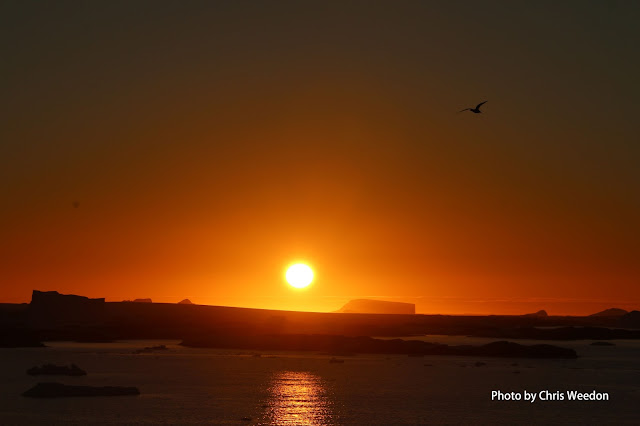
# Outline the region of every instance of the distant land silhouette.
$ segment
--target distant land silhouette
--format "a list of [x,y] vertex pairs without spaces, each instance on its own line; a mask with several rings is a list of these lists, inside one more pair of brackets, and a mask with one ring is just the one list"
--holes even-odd
[[415,304],[398,302],[364,299],[356,299],[350,301],[337,311],[337,313],[368,313],[391,314],[415,314]]
[[640,311],[636,310],[632,311],[619,317],[618,323],[620,327],[633,328],[640,328]]
[[[317,342],[307,346],[315,351],[326,336],[338,336],[347,339],[343,341],[341,351],[348,351],[353,344],[347,338],[371,337],[395,337],[429,335],[452,335],[484,337],[502,339],[574,340],[581,339],[601,340],[624,339],[640,339],[640,312],[634,311],[621,316],[574,316],[516,315],[466,316],[416,314],[412,305],[389,302],[373,301],[376,307],[400,307],[410,313],[317,313],[171,303],[106,302],[104,298],[91,298],[75,295],[66,295],[53,291],[45,292],[34,290],[31,304],[0,304],[0,346],[5,347],[37,347],[48,341],[64,340],[88,342],[108,342],[127,339],[180,339],[187,345],[219,344],[223,342],[230,347],[242,347],[250,342],[256,349],[268,345],[263,338],[268,336],[281,347],[300,348],[295,336],[313,336]],[[412,344],[397,343],[398,347],[370,341],[362,350],[406,351],[413,353]],[[357,301],[344,305],[371,308],[369,301]],[[141,352],[152,352],[159,349],[152,347]],[[210,341],[213,335],[218,343]],[[451,355],[460,349],[448,351]],[[322,347],[326,351],[332,348]]]
[[590,315],[593,316],[622,316],[628,314],[629,312],[623,309],[617,308],[610,308]]
[[548,313],[544,310],[540,310],[534,313],[525,314],[522,316],[531,317],[548,317]]
[[194,304],[188,299],[184,299],[177,303],[180,304],[185,304],[189,305]]

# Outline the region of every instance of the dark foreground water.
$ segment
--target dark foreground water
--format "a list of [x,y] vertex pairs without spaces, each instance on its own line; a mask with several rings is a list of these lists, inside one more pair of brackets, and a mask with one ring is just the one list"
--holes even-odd
[[[503,425],[528,424],[640,424],[640,342],[616,341],[617,346],[589,347],[590,341],[560,343],[577,350],[582,357],[576,360],[531,360],[455,357],[418,357],[374,355],[343,357],[345,363],[330,363],[330,355],[303,353],[256,353],[244,351],[182,348],[176,342],[127,341],[107,344],[52,342],[44,349],[0,349],[0,424],[170,424],[379,425],[452,424],[468,425],[477,424]],[[143,395],[122,397],[39,399],[24,398],[20,394],[39,381],[58,381],[63,383],[102,386],[137,386]],[[548,390],[552,392],[570,390],[608,392],[610,401],[491,401],[491,390],[514,392]],[[46,363],[75,363],[88,372],[86,377],[30,377],[25,372],[29,367]],[[437,336],[425,340],[456,344],[483,343],[495,340]],[[135,349],[158,344],[167,344],[169,351],[134,355]]]

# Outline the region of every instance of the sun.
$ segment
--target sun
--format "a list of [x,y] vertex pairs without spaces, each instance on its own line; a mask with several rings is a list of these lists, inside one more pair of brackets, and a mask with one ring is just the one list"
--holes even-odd
[[296,288],[304,288],[310,285],[314,278],[314,274],[311,268],[307,265],[303,263],[299,263],[292,265],[287,269],[285,277],[287,282],[292,286]]

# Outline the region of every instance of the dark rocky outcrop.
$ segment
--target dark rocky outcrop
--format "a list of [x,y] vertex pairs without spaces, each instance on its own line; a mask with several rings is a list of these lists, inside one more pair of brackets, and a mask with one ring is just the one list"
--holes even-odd
[[44,291],[33,290],[32,297],[28,310],[29,322],[32,326],[47,327],[77,324],[91,324],[103,321],[105,298],[92,299],[84,296],[60,294],[56,291]]
[[178,303],[178,304],[187,305],[191,305],[193,304],[189,299],[185,299],[179,302]]
[[140,391],[134,387],[123,387],[107,386],[103,387],[83,386],[67,385],[59,383],[39,383],[32,388],[21,394],[26,397],[39,398],[75,397],[87,397],[110,396],[140,395]]
[[52,364],[45,364],[40,367],[33,367],[27,370],[27,374],[34,376],[37,375],[54,375],[77,376],[83,376],[88,374],[83,370],[74,364],[67,366],[66,365],[60,366]]
[[364,299],[356,299],[350,301],[337,311],[337,313],[347,313],[392,314],[415,314],[415,304],[399,302],[395,302]]
[[628,313],[626,310],[618,308],[611,308],[589,315],[592,317],[617,317],[622,316]]
[[91,307],[92,308],[98,308],[105,303],[105,298],[98,298],[92,299],[84,296],[61,294],[56,291],[44,291],[33,290],[32,295],[32,299],[30,303],[30,307],[38,307],[43,306],[50,307],[51,305],[64,306],[74,309]]
[[356,337],[329,335],[255,335],[216,334],[205,336],[194,336],[184,340],[181,344],[185,346],[257,350],[279,350],[329,352],[343,352],[418,355],[447,355],[534,358],[578,358],[575,350],[549,345],[533,345],[529,346],[505,341],[496,342],[480,346],[465,345],[461,346],[452,346],[416,340],[391,339],[386,340],[360,336]]

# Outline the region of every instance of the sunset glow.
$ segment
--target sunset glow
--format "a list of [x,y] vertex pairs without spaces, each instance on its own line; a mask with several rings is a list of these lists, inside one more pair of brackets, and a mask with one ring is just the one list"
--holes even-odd
[[[640,301],[639,158],[634,71],[616,72],[638,56],[631,38],[637,27],[633,11],[612,16],[592,6],[593,19],[613,19],[605,38],[595,37],[592,22],[568,32],[597,43],[604,59],[591,50],[575,51],[575,39],[565,34],[565,14],[558,12],[546,38],[538,38],[538,18],[513,26],[523,18],[515,5],[487,31],[485,4],[470,2],[464,9],[445,2],[388,2],[366,7],[366,17],[338,2],[320,7],[258,1],[251,7],[233,2],[204,2],[177,14],[152,2],[154,18],[120,22],[128,14],[112,1],[82,12],[62,1],[55,15],[22,22],[7,11],[4,40],[21,40],[3,60],[6,110],[1,128],[0,171],[4,185],[0,235],[1,303],[29,303],[33,288],[119,301],[140,298],[171,304],[189,296],[194,303],[288,310],[334,311],[353,298],[394,296],[394,300],[415,304],[418,313],[475,314],[524,314],[544,308],[556,314],[587,315],[614,306],[633,311]],[[322,284],[292,297],[292,288],[284,280],[285,267],[299,259],[322,265]],[[167,46],[155,44],[169,32],[176,35]],[[484,102],[481,113],[457,112]],[[540,22],[547,22],[546,6],[537,5]],[[96,29],[83,43],[88,18]],[[630,32],[619,40],[614,37],[618,27]],[[61,48],[55,71],[48,63]],[[512,46],[495,40],[502,33]],[[269,28],[252,25],[253,16]],[[163,22],[174,19],[170,31]],[[549,92],[540,97],[540,84]]]

